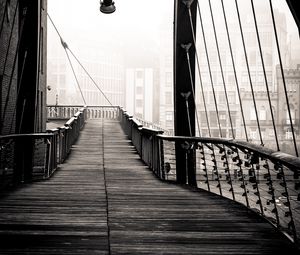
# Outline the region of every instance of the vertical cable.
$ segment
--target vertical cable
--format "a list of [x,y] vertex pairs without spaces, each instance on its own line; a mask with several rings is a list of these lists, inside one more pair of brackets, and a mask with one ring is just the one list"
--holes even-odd
[[205,34],[204,29],[201,12],[200,9],[199,2],[198,4],[198,8],[199,16],[202,32],[203,39],[205,48],[206,56],[209,72],[209,73],[211,84],[213,94],[214,102],[215,107],[216,111],[218,125],[220,137],[222,137],[222,132],[220,123],[219,112],[217,104],[216,96],[214,87],[214,83],[213,81],[211,68],[210,63],[207,46]]
[[293,136],[293,140],[296,156],[299,157],[296,141],[296,140],[293,123],[292,119],[291,112],[288,95],[287,92],[287,88],[285,78],[282,61],[280,49],[279,44],[277,31],[276,27],[276,23],[274,15],[273,6],[271,0],[269,0],[273,26],[274,31],[275,35],[276,43],[278,54],[279,61],[280,63],[280,67],[283,83],[286,101],[289,118],[291,126],[292,136]]
[[191,66],[190,62],[189,49],[191,45],[192,44],[187,44],[189,45],[181,45],[185,50],[186,51],[187,61],[189,71],[189,75],[191,84],[191,88],[192,92],[193,100],[195,108],[195,112],[197,124],[198,128],[199,136],[201,136],[200,130],[200,126],[199,121],[197,108],[196,101],[194,85],[192,74]]
[[228,25],[227,18],[224,6],[224,4],[223,0],[221,0],[223,13],[226,29],[227,36],[228,40],[231,57],[233,68],[235,80],[237,90],[239,101],[242,118],[243,123],[244,127],[244,130],[246,141],[250,140],[248,138],[247,128],[244,113],[241,96],[239,84],[237,76],[236,68],[235,63],[232,46],[230,37]]
[[268,84],[267,77],[266,73],[264,60],[262,51],[262,47],[259,34],[256,16],[253,0],[251,0],[251,3],[254,20],[256,32],[259,48],[262,65],[265,82],[268,99],[271,116],[272,120],[273,128],[275,136],[277,148],[278,151],[280,151],[279,143],[277,133],[274,116],[270,95],[269,87]]
[[[191,26],[193,41],[195,49],[195,53],[198,70],[199,80],[202,94],[202,98],[204,106],[205,113],[207,124],[209,136],[211,137],[211,133],[209,121],[208,117],[208,113],[207,109],[206,100],[204,94],[204,90],[202,81],[202,77],[199,60],[198,53],[196,45],[195,33],[194,31],[192,17],[190,8],[188,8],[189,13],[189,17]],[[199,4],[198,1],[197,4]],[[199,125],[200,127],[200,124]],[[199,129],[200,131],[200,128]]]
[[251,91],[254,106],[256,117],[257,125],[259,133],[260,141],[262,146],[264,145],[263,142],[262,136],[259,119],[258,115],[257,106],[256,104],[254,90],[251,76],[249,64],[248,60],[246,47],[245,42],[244,35],[241,22],[240,14],[238,5],[237,0],[235,0],[236,8],[238,16],[239,25],[243,47],[246,64],[249,78],[249,80]]
[[222,63],[219,46],[216,30],[214,17],[211,4],[211,0],[207,1],[209,2],[210,11],[212,22],[214,34],[216,45],[217,51],[220,67],[221,75],[223,83],[224,90],[227,107],[227,109],[229,117],[231,129],[232,134],[232,138],[235,139],[235,136],[233,126],[231,113],[229,103],[228,96],[224,74]]

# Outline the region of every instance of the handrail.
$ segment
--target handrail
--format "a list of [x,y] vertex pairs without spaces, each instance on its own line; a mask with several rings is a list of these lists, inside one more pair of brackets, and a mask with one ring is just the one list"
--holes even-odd
[[24,182],[30,182],[35,180],[46,179],[50,178],[57,169],[59,164],[63,163],[70,151],[71,147],[76,141],[79,135],[80,130],[82,129],[86,120],[86,108],[81,107],[64,125],[64,126],[49,130],[45,133],[21,134],[13,134],[2,136],[0,136],[0,189],[3,189],[9,186],[14,186]]
[[[76,112],[80,112],[83,108],[79,105],[75,106],[71,105],[48,105],[47,108],[47,118],[50,119],[69,119],[73,117],[76,117]],[[86,106],[85,109],[86,119],[95,119],[99,118],[112,119],[118,119],[119,107],[117,106],[96,106],[90,105],[92,106]]]
[[[281,231],[286,234],[295,242],[299,242],[300,230],[300,159],[294,156],[269,149],[260,145],[252,144],[244,141],[222,138],[172,136],[164,135],[163,131],[145,127],[125,111],[120,108],[119,121],[125,133],[132,142],[141,158],[145,163],[160,179],[171,182],[176,182],[178,172],[182,171],[187,177],[187,184],[199,188],[209,191],[243,204],[266,219]],[[175,146],[181,146],[185,151],[186,155],[194,155],[196,169],[188,169],[189,165],[186,161],[186,169],[176,169],[176,163]],[[193,176],[188,175],[194,172]]]
[[158,138],[168,141],[182,141],[197,142],[204,143],[219,144],[223,144],[229,146],[233,146],[238,148],[244,151],[250,151],[254,153],[258,153],[262,157],[266,158],[270,160],[277,161],[290,168],[292,171],[300,173],[300,158],[288,154],[283,152],[273,150],[260,145],[253,144],[248,142],[239,140],[223,138],[216,138],[208,137],[210,138],[202,137],[194,137],[178,136],[174,136],[158,135]]

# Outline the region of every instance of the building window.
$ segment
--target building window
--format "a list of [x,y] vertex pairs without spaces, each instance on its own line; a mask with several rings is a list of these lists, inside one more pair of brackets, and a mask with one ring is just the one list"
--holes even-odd
[[235,83],[235,79],[234,75],[228,75],[228,84],[230,85],[234,85]]
[[264,106],[262,106],[259,112],[259,119],[262,120],[266,120],[267,116],[266,117],[267,113],[266,115],[266,110]]
[[[293,105],[291,105],[290,108],[290,112],[291,116],[292,124],[295,124],[295,115],[296,117],[295,112],[295,110]],[[290,116],[287,108],[286,110],[286,124],[291,124],[290,117]]]
[[143,95],[143,87],[139,86],[137,87],[136,88],[136,94],[139,95]]
[[273,63],[272,56],[270,53],[265,53],[264,60],[266,66],[272,66]]
[[165,103],[169,105],[172,104],[172,93],[170,92],[166,92],[165,95]]
[[167,55],[165,58],[165,66],[168,67],[172,66],[172,55]]
[[249,82],[249,76],[247,74],[243,74],[242,77],[242,83],[244,84],[248,84]]
[[225,95],[221,94],[218,95],[219,102],[218,103],[222,104],[226,104],[226,99]]
[[218,125],[217,115],[216,112],[210,112],[209,115],[210,123],[211,127],[217,127]]
[[288,141],[289,140],[293,139],[293,135],[291,129],[289,128],[286,130],[285,137]]
[[166,112],[166,121],[172,121],[173,119],[173,112]]
[[250,52],[249,63],[251,66],[255,66],[256,64],[256,52],[254,51],[252,52]]
[[138,70],[137,72],[136,70],[136,78],[141,79],[143,78],[144,74],[142,70]]
[[139,99],[137,100],[136,101],[136,107],[143,107],[143,100]]
[[251,129],[250,132],[250,138],[255,140],[256,138],[257,140],[257,130],[255,129]]
[[256,120],[256,113],[254,108],[253,105],[250,109],[250,120]]
[[228,98],[229,104],[235,104],[236,102],[236,96],[235,92],[231,91],[229,91],[228,94]]
[[170,87],[172,84],[172,73],[170,72],[166,72],[165,76],[166,74],[165,78],[166,76],[166,86]]

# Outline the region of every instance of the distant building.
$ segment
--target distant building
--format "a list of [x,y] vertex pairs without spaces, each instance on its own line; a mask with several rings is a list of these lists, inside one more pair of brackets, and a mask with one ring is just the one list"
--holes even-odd
[[159,88],[160,86],[160,91],[159,118],[159,123],[163,128],[172,132],[174,131],[174,109],[173,86],[174,85],[173,78],[173,47],[171,47],[173,40],[173,34],[171,17],[172,17],[170,13],[166,13],[165,18],[162,24],[160,33],[159,56],[159,73],[160,81]]
[[[113,105],[117,105],[124,106],[124,100],[125,89],[124,82],[124,61],[120,47],[114,47],[103,41],[95,41],[95,39],[83,38],[74,42],[70,42],[69,46],[86,70],[102,91],[102,93],[89,77],[87,73],[83,69],[69,53],[72,63],[80,88],[79,89],[66,54],[55,31],[51,28],[50,32],[51,40],[56,43],[49,45],[48,50],[48,86],[52,87],[48,94],[48,104],[61,104],[84,105],[80,90],[82,90],[87,105],[111,105],[102,94],[104,94]],[[105,52],[111,52],[112,47],[116,49],[110,55]],[[85,33],[78,33],[78,36],[83,36]],[[80,48],[80,52],[75,50]]]
[[155,113],[155,109],[157,106],[156,98],[155,96],[157,93],[157,80],[156,78],[157,74],[153,68],[128,68],[126,71],[126,98],[125,109],[131,114],[142,119],[150,122],[157,123],[157,117]]
[[[224,78],[224,82],[221,73],[219,58],[216,46],[214,34],[213,30],[207,25],[205,29],[207,45],[211,46],[208,49],[211,71],[209,71],[205,51],[199,52],[199,56],[201,69],[202,82],[204,89],[204,95],[207,106],[211,135],[216,137],[220,136],[220,128],[223,137],[232,137],[231,126],[224,89],[225,82],[231,115],[232,125],[235,137],[246,139],[237,88],[233,67],[228,45],[228,39],[226,31],[218,31],[218,40]],[[270,108],[266,92],[266,83],[264,73],[261,64],[261,58],[252,14],[248,14],[248,10],[241,9],[243,20],[242,24],[248,63],[250,71],[250,77],[247,68],[244,50],[242,46],[240,30],[238,29],[230,31],[230,36],[235,64],[237,80],[240,92],[248,138],[253,141],[259,142],[259,134],[250,83],[250,78],[253,86],[255,101],[257,105],[257,111],[261,124],[261,130],[264,140],[274,141],[274,135],[270,112]],[[262,49],[268,87],[271,94],[271,103],[274,110],[278,108],[278,100],[276,73],[277,50],[272,19],[264,13],[264,7],[256,9],[256,14],[259,18],[259,32]],[[284,64],[289,63],[289,51],[286,26],[285,15],[275,10],[278,25],[277,30],[280,41],[282,57]],[[199,81],[196,84],[198,108],[201,127],[201,132],[203,136],[208,135],[207,124]],[[198,36],[198,49],[204,48],[202,35]],[[216,111],[215,101],[216,99],[219,115],[219,123]],[[213,83],[215,92],[215,99],[212,89],[211,83]],[[231,26],[239,26],[235,23],[231,24]],[[237,21],[230,20],[232,23]]]
[[277,124],[279,128],[279,135],[282,142],[283,148],[284,151],[293,154],[294,150],[291,146],[292,135],[291,122],[292,122],[294,130],[298,145],[298,151],[300,148],[299,142],[300,140],[300,105],[300,65],[298,65],[296,69],[290,69],[284,70],[285,81],[286,83],[287,93],[289,100],[289,109],[290,107],[291,121],[289,115],[285,95],[283,82],[281,72],[279,68],[277,68],[278,97],[278,108],[276,112],[276,116],[278,120]]

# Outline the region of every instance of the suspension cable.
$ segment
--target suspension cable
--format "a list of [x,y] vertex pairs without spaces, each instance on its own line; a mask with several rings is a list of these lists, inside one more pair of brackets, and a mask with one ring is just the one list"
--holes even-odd
[[104,97],[111,106],[113,105],[106,95],[105,94],[101,89],[96,82],[89,73],[79,60],[75,55],[71,49],[69,47],[68,49],[72,55],[78,63],[82,68],[84,71],[88,76],[96,87]]
[[[209,136],[211,137],[211,133],[210,126],[209,122],[207,109],[206,102],[204,94],[204,90],[202,80],[202,76],[200,71],[200,67],[198,54],[196,44],[196,39],[194,30],[193,25],[192,17],[190,7],[190,5],[187,5],[188,9],[190,22],[192,34],[194,46],[195,48],[195,53],[198,70],[200,84],[202,95],[203,104],[204,104],[205,113],[207,124]],[[198,123],[199,135],[200,137],[200,126],[198,118],[197,107],[196,109],[197,119]],[[194,99],[195,101],[195,97],[194,95]],[[195,104],[196,106],[196,103]]]
[[61,38],[61,42],[63,46],[68,60],[72,70],[72,72],[76,81],[76,83],[81,95],[85,106],[87,105],[83,92],[80,85],[76,74],[72,63],[67,50],[67,45]]
[[206,40],[202,18],[201,12],[200,9],[199,3],[197,0],[197,5],[198,9],[200,22],[202,30],[202,34],[205,48],[206,56],[209,72],[210,79],[211,83],[212,90],[216,112],[218,125],[220,137],[222,137],[222,133],[220,121],[219,112],[217,104],[216,96],[212,74],[210,62],[208,52]]
[[[66,43],[62,46],[66,49],[64,50],[68,50],[81,67],[91,80],[96,87],[104,97],[111,106],[113,105],[109,99],[108,98],[95,81],[86,69],[75,55],[73,52]],[[51,23],[56,31],[61,40],[61,41],[65,42],[64,41],[62,38],[62,37],[53,21],[48,12],[47,15],[47,16],[51,22]]]
[[274,116],[271,100],[269,88],[267,78],[264,60],[262,51],[262,47],[259,34],[255,10],[253,0],[251,0],[251,3],[254,20],[256,32],[259,48],[262,65],[265,82],[268,99],[269,105],[272,121],[273,128],[276,141],[277,149],[279,152],[280,150],[279,143],[277,133]]
[[236,67],[233,52],[229,31],[227,19],[227,15],[226,14],[223,0],[221,0],[222,7],[225,24],[228,41],[230,52],[232,63],[235,80],[236,87],[238,96],[239,102],[242,118],[244,129],[245,137],[247,142],[249,140],[248,137],[247,128],[245,119],[243,106],[241,97],[240,88],[237,76]]
[[299,157],[296,140],[294,129],[291,112],[289,100],[287,92],[287,88],[285,78],[282,61],[280,49],[279,44],[277,31],[276,27],[276,23],[274,15],[273,6],[271,0],[269,0],[273,26],[274,31],[275,35],[276,43],[278,54],[279,61],[280,63],[280,67],[283,83],[286,101],[289,118],[291,128],[295,150],[296,156]]
[[216,31],[215,22],[213,13],[211,4],[211,0],[207,1],[209,2],[210,11],[212,22],[214,34],[217,51],[220,67],[221,75],[223,83],[224,90],[227,107],[227,109],[229,117],[231,129],[232,134],[232,138],[235,139],[235,135],[234,132],[232,119],[229,102],[225,79],[224,74],[221,57],[220,53],[219,44]]
[[249,80],[251,91],[254,107],[255,112],[256,116],[257,125],[259,134],[260,140],[262,146],[264,145],[263,142],[261,130],[260,125],[257,108],[254,91],[251,75],[250,70],[247,53],[245,42],[244,35],[241,22],[240,13],[238,5],[237,0],[235,0],[236,8],[238,17],[239,25],[241,36],[243,47],[246,64],[247,69],[249,78]]

